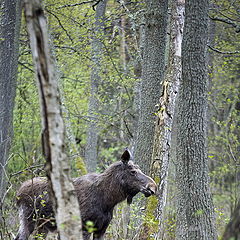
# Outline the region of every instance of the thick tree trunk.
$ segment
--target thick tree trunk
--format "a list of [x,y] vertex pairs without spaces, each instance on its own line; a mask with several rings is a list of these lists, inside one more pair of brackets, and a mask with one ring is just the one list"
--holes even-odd
[[64,142],[65,132],[63,120],[61,112],[59,90],[53,59],[50,52],[49,39],[47,31],[47,23],[39,0],[25,0],[25,14],[29,35],[36,75],[38,80],[39,96],[41,105],[43,132],[43,148],[46,160],[46,168],[51,185],[52,193],[51,192],[54,205],[56,221],[59,234],[61,240],[78,239],[82,239],[81,224],[79,205],[76,197],[73,185],[70,178],[70,165],[64,150],[65,144]]
[[145,20],[145,38],[143,43],[144,47],[143,51],[142,72],[142,78],[140,98],[140,108],[137,133],[134,149],[134,155],[136,160],[145,173],[149,173],[152,154],[152,150],[154,133],[154,129],[156,118],[157,106],[159,102],[161,91],[161,82],[163,79],[165,64],[166,38],[167,32],[167,21],[168,17],[167,13],[168,9],[168,1],[166,0],[159,1],[159,0],[151,0],[146,1],[146,7],[147,5]]
[[1,0],[0,3],[1,12],[0,17],[0,209],[4,200],[5,186],[5,174],[7,161],[13,133],[13,112],[16,88],[17,71],[18,61],[19,37],[21,18],[21,0]]
[[207,92],[208,88],[207,67],[207,58],[208,14],[208,8],[209,4],[208,0],[200,1],[186,1],[185,12],[185,22],[183,35],[182,54],[182,80],[180,88],[179,101],[178,122],[177,145],[176,179],[177,187],[177,222],[176,239],[183,240],[187,239],[210,240],[216,239],[215,219],[212,198],[210,193],[208,172],[207,141]]
[[175,104],[177,99],[179,88],[180,81],[181,77],[181,52],[182,36],[184,21],[184,0],[178,0],[176,1],[172,1],[171,35],[170,38],[170,47],[168,61],[168,67],[166,75],[163,82],[162,90],[159,104],[160,104],[159,110],[157,113],[157,120],[156,124],[155,131],[151,169],[151,174],[154,178],[159,180],[159,191],[158,198],[157,211],[156,216],[159,222],[159,230],[157,239],[160,239],[161,232],[162,228],[163,218],[163,210],[165,205],[167,192],[167,183],[168,173],[170,154],[173,120],[175,117]]
[[101,75],[102,63],[101,63],[103,55],[103,45],[102,40],[103,42],[104,28],[104,20],[107,0],[103,0],[98,3],[96,7],[95,22],[93,37],[91,47],[92,45],[92,60],[93,66],[92,64],[91,79],[91,90],[90,94],[88,111],[89,117],[89,121],[87,133],[87,142],[85,151],[85,155],[86,163],[88,171],[93,172],[95,171],[97,167],[98,145],[98,139],[99,131],[98,127],[99,121],[98,122],[99,116],[99,102],[98,98],[99,86],[101,83]]

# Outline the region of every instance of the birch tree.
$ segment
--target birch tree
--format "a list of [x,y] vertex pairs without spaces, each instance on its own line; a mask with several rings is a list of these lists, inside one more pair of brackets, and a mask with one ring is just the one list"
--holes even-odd
[[80,212],[78,202],[75,193],[73,185],[70,179],[70,167],[65,151],[65,144],[64,140],[65,134],[64,124],[61,111],[59,89],[53,58],[50,51],[49,38],[47,31],[47,25],[43,10],[39,0],[25,0],[25,13],[33,59],[38,85],[41,107],[42,123],[43,131],[42,138],[44,154],[46,159],[46,169],[52,191],[51,193],[54,206],[56,220],[59,236],[61,240],[67,240],[82,239]]

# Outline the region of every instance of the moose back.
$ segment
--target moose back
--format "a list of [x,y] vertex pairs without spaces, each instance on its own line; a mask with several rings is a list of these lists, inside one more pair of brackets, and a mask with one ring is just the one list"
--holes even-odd
[[[129,204],[132,202],[132,198],[138,193],[141,192],[147,197],[148,197],[156,193],[157,186],[153,179],[146,175],[130,160],[131,156],[130,150],[126,150],[121,157],[121,161],[112,164],[101,174],[91,173],[75,179],[73,181],[80,208],[83,227],[83,236],[84,240],[89,240],[91,234],[87,230],[87,224],[90,220],[94,225],[93,240],[102,240],[105,232],[113,216],[113,210],[116,205],[117,204],[126,199]],[[46,178],[38,177],[24,182],[17,193],[17,205],[19,209],[20,223],[20,227],[17,236],[14,240],[27,240],[31,233],[35,231],[40,234],[46,235],[50,231],[55,231],[56,227],[52,203],[48,193],[48,183]]]

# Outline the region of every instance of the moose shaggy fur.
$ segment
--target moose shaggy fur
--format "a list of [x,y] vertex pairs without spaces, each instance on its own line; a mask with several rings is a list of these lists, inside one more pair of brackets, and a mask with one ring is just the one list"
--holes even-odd
[[[115,163],[110,166],[101,174],[91,173],[73,180],[73,182],[79,203],[83,225],[83,236],[84,240],[88,240],[91,234],[88,231],[86,222],[91,221],[94,225],[93,240],[102,240],[105,232],[113,216],[113,210],[116,205],[127,198],[129,205],[132,201],[132,199],[137,193],[141,192],[147,197],[156,193],[157,187],[153,179],[143,174],[139,167],[130,161],[131,155],[127,149],[123,154],[120,161]],[[34,231],[45,235],[50,231],[55,231],[56,227],[54,218],[54,214],[51,200],[48,194],[49,190],[48,180],[45,178],[38,177],[24,182],[17,193],[17,204],[19,208],[20,224],[19,232],[15,240],[27,240],[30,234]]]

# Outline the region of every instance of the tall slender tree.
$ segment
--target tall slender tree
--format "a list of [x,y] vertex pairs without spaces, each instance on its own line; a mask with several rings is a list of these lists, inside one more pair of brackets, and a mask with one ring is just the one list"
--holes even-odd
[[48,32],[46,20],[40,0],[25,0],[24,3],[25,13],[33,59],[38,85],[39,93],[39,97],[41,105],[41,113],[43,132],[42,139],[44,154],[46,161],[46,169],[50,185],[52,201],[53,201],[57,227],[60,239],[63,240],[71,239],[73,240],[82,239],[82,232],[79,205],[70,176],[70,166],[65,151],[65,129],[62,114],[60,100],[59,86],[53,58],[50,49]]
[[99,89],[99,85],[101,84],[102,78],[101,74],[102,66],[103,50],[104,20],[107,0],[103,0],[98,3],[96,7],[95,20],[91,46],[92,48],[91,52],[92,54],[92,60],[91,83],[91,88],[89,100],[88,115],[89,113],[89,121],[87,133],[87,142],[85,152],[85,157],[88,171],[95,171],[97,166],[98,144],[99,126],[99,120],[98,122],[100,112],[99,111],[99,95],[98,97]]
[[6,166],[13,133],[13,112],[16,88],[17,71],[18,61],[19,37],[21,17],[21,0],[1,0],[0,3],[1,12],[0,17],[0,207],[4,198],[5,186],[5,176]]
[[187,240],[197,239],[212,240],[216,239],[216,235],[214,211],[209,185],[207,146],[207,107],[208,103],[207,98],[208,83],[207,70],[207,63],[208,17],[209,0],[193,1],[187,0],[185,7],[185,22],[183,35],[182,52],[182,79],[180,87],[179,101],[177,143],[176,179],[177,187],[177,222],[176,239]]

